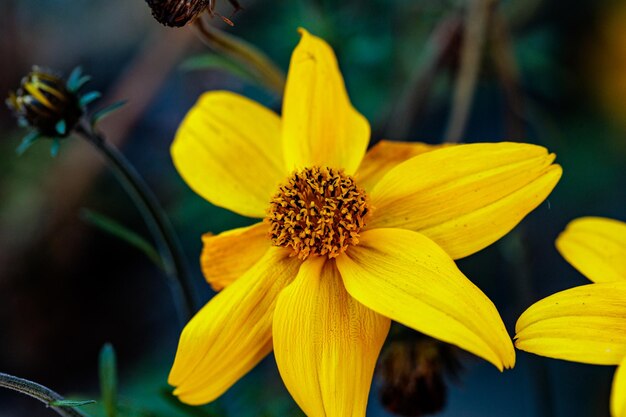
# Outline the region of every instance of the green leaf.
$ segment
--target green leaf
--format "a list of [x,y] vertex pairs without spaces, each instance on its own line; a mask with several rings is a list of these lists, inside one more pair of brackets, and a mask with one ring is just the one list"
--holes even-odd
[[84,94],[86,95],[81,96],[80,101],[79,103],[81,107],[85,107],[87,106],[94,101],[100,98],[101,97],[101,93],[97,91],[93,91],[91,92]]
[[142,252],[158,267],[163,269],[163,265],[160,257],[157,251],[148,241],[138,234],[122,225],[118,222],[106,216],[84,208],[81,212],[81,218],[85,221],[97,227],[103,231],[124,241]]
[[105,411],[106,417],[116,417],[117,413],[117,368],[115,352],[111,344],[106,343],[100,351],[99,362],[100,387],[101,389],[102,401]]
[[58,138],[54,138],[50,149],[50,153],[53,158],[56,158],[58,155],[60,148],[60,141]]
[[121,100],[99,110],[95,112],[91,118],[91,123],[93,127],[100,121],[111,114],[127,104],[127,100]]
[[16,153],[20,156],[26,152],[26,150],[30,148],[31,145],[41,137],[40,133],[37,131],[31,131],[27,136],[23,138],[21,143],[16,150]]
[[79,90],[86,84],[90,81],[91,81],[92,77],[87,75],[80,78],[77,83],[77,90]]
[[180,66],[181,70],[186,71],[211,70],[221,70],[251,83],[257,83],[256,77],[235,60],[223,55],[209,53],[207,54],[195,55],[185,60]]
[[72,92],[76,92],[80,87],[79,86],[79,80],[81,79],[82,75],[82,68],[79,66],[75,68],[74,69],[69,76],[66,84],[68,89]]
[[55,129],[59,135],[65,135],[67,132],[67,124],[65,120],[61,120],[56,124]]
[[56,400],[58,401],[53,401],[47,404],[50,406],[57,407],[65,407],[70,408],[79,407],[91,404],[95,404],[97,402],[94,400]]

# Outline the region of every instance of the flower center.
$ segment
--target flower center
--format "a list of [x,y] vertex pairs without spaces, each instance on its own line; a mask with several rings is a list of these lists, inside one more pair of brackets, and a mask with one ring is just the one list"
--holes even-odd
[[291,248],[296,256],[303,260],[312,255],[327,256],[332,259],[345,252],[349,246],[358,244],[360,231],[364,224],[364,219],[368,212],[365,192],[357,186],[353,178],[340,170],[323,167],[312,167],[296,172],[282,185],[271,200],[267,220],[270,225],[270,237],[275,245]]

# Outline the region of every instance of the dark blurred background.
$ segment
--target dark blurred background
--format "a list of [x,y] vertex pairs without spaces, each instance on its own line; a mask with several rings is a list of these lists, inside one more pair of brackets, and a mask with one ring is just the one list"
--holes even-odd
[[[166,394],[166,376],[176,348],[179,324],[168,287],[160,271],[140,252],[81,219],[80,212],[86,208],[106,215],[143,235],[149,236],[136,209],[92,148],[79,139],[64,140],[58,158],[49,156],[49,144],[43,140],[19,158],[14,151],[25,131],[18,129],[8,110],[0,110],[0,370],[40,382],[72,398],[98,398],[97,354],[104,343],[111,342],[118,353],[122,415],[153,416],[301,416],[283,387],[271,357],[265,361],[212,406],[190,411],[178,406]],[[555,152],[565,174],[553,194],[506,238],[458,264],[462,270],[490,296],[500,311],[512,335],[517,316],[533,302],[558,290],[585,283],[585,279],[564,261],[554,248],[554,239],[570,220],[588,214],[626,220],[626,2],[601,0],[511,0],[493,4],[484,28],[485,42],[480,51],[480,69],[467,125],[460,136],[464,142],[515,140],[540,144]],[[101,124],[106,135],[121,148],[155,190],[181,237],[195,282],[197,303],[204,303],[213,295],[199,271],[200,235],[249,224],[249,220],[210,205],[187,188],[172,166],[168,150],[178,124],[202,91],[224,89],[240,92],[278,110],[281,99],[231,68],[205,58],[211,54],[189,27],[176,30],[159,26],[142,0],[0,0],[0,95],[6,95],[34,63],[66,73],[79,64],[93,78],[92,87],[104,93],[97,107],[128,97],[128,105]],[[475,0],[344,0],[260,1],[240,0],[245,9],[232,17],[227,3],[218,6],[236,25],[223,29],[262,48],[285,72],[301,26],[326,39],[335,49],[354,104],[372,122],[374,141],[382,138],[440,143],[447,135],[456,78],[461,65],[465,13]],[[613,368],[566,363],[518,352],[517,368],[501,374],[487,363],[462,354],[463,371],[450,388],[448,404],[441,416],[606,417]],[[0,417],[53,416],[54,412],[19,394],[0,390]],[[382,379],[375,377],[368,416],[389,416],[377,398]],[[98,416],[97,405],[84,410]]]

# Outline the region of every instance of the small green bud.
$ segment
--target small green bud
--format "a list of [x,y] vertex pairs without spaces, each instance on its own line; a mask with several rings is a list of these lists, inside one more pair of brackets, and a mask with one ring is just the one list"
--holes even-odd
[[83,110],[80,104],[80,98],[76,92],[70,91],[64,79],[38,67],[33,67],[32,71],[22,79],[20,87],[16,92],[11,92],[6,102],[8,106],[18,118],[20,125],[25,125],[33,128],[43,136],[54,137],[66,137],[76,125],[83,114]]

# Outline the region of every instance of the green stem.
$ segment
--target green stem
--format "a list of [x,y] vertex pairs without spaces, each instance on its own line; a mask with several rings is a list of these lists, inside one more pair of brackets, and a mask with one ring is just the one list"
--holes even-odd
[[185,263],[182,247],[172,226],[156,197],[140,175],[120,151],[107,141],[103,135],[93,129],[87,121],[82,121],[75,130],[80,134],[104,156],[109,166],[132,199],[141,214],[157,245],[166,274],[170,278],[168,282],[172,291],[181,322],[186,323],[195,312],[192,286]]
[[199,17],[194,23],[196,29],[199,37],[205,44],[216,52],[220,52],[237,60],[243,64],[257,76],[259,80],[279,96],[282,96],[285,85],[285,76],[275,63],[265,54],[253,45],[226,33],[213,26]]
[[50,403],[57,401],[63,401],[64,399],[61,395],[46,387],[31,381],[3,373],[0,373],[0,387],[6,388],[29,396],[42,402],[52,409],[58,414],[64,417],[87,417],[87,415],[72,407],[65,407],[51,406]]

